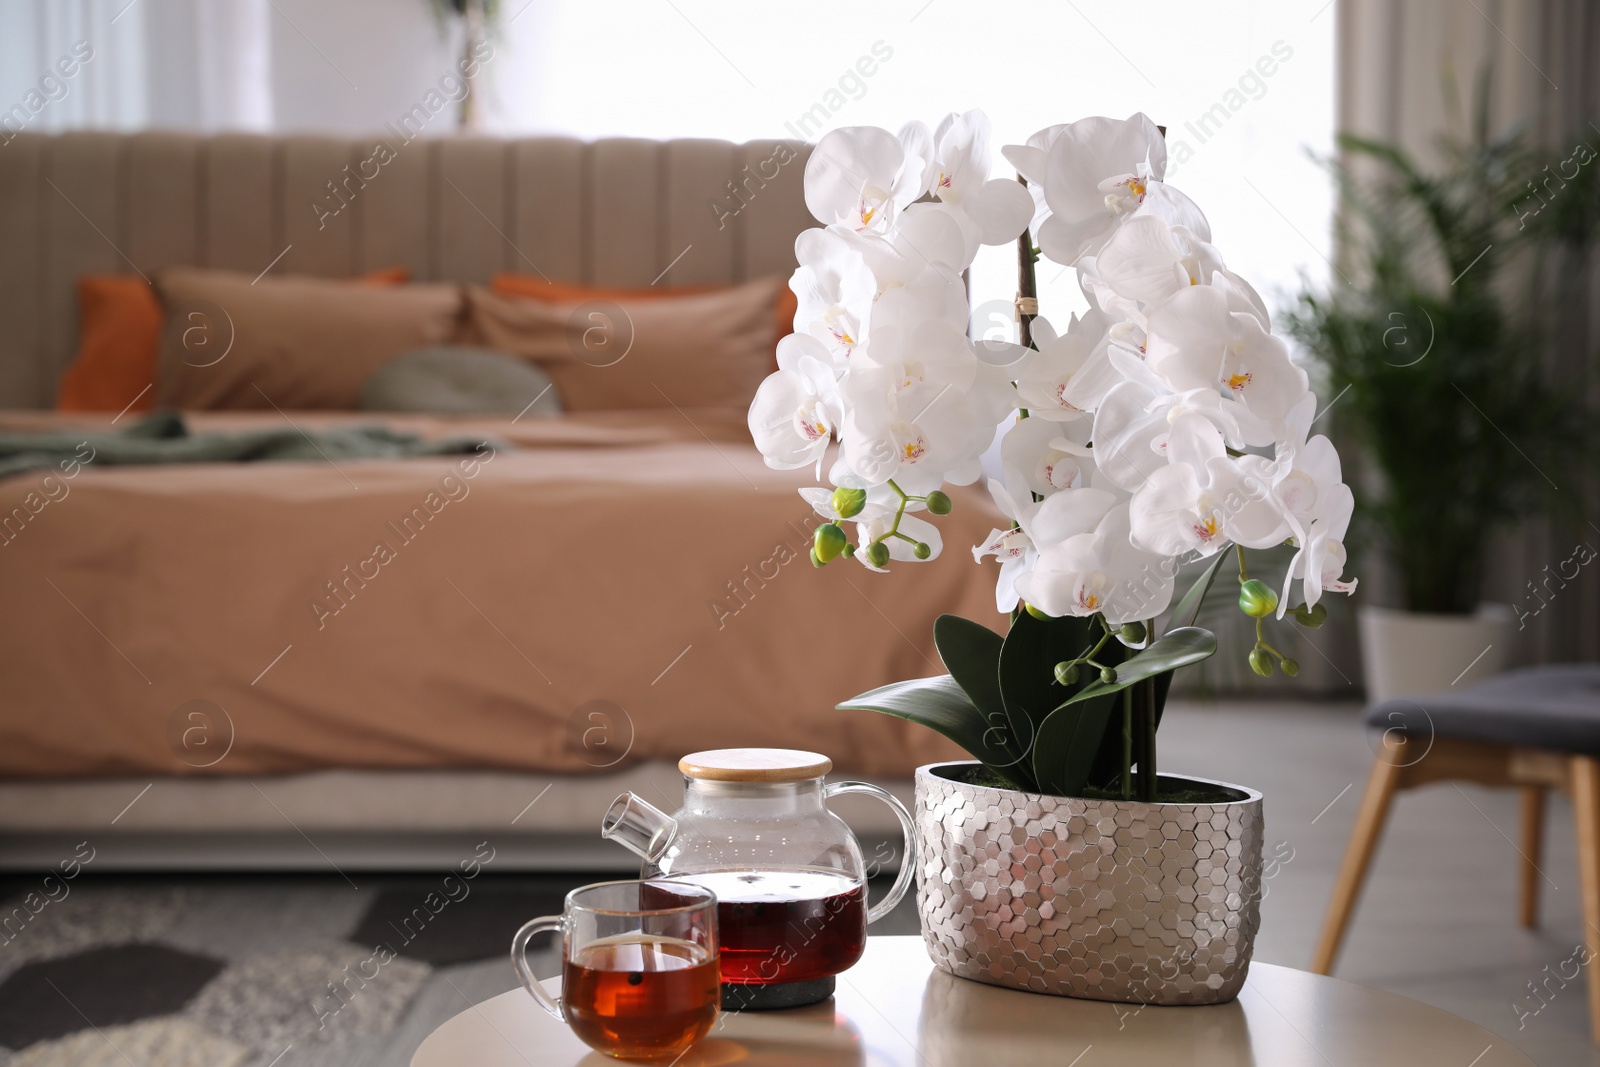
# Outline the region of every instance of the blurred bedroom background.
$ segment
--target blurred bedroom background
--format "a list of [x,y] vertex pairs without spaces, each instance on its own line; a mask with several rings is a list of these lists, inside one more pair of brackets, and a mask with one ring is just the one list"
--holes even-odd
[[[555,392],[478,419],[415,407],[385,423],[414,442],[391,454],[323,452],[360,419],[320,384],[280,403],[244,374],[225,401],[160,380],[191,345],[177,317],[254,301],[251,286],[324,286],[304,323],[360,304],[371,318],[330,335],[351,350],[403,318],[432,346],[459,341],[423,321],[478,322],[472,342],[522,352],[526,285],[551,284],[582,306],[724,299],[662,329],[683,340],[741,316],[765,367],[805,213],[798,165],[751,185],[748,169],[848,125],[888,127],[981,107],[993,122],[993,176],[1012,176],[999,150],[1052,123],[1141,112],[1166,129],[1168,180],[1203,205],[1229,267],[1254,282],[1318,391],[1360,502],[1351,548],[1361,593],[1320,631],[1293,631],[1300,678],[1256,678],[1237,652],[1253,624],[1224,602],[1205,609],[1225,652],[1185,680],[1163,731],[1163,759],[1261,788],[1277,858],[1255,958],[1310,967],[1375,752],[1362,706],[1537,665],[1600,660],[1594,421],[1595,281],[1600,14],[1582,0],[1230,0],[1214,4],[917,0],[754,5],[732,0],[8,0],[0,10],[0,439],[13,458],[27,432],[116,434],[157,408],[182,407],[189,432],[298,434],[314,449],[293,464],[87,470],[41,513],[26,504],[34,462],[8,467],[1,510],[32,512],[3,535],[0,726],[0,1064],[402,1064],[434,1026],[516,982],[503,956],[512,931],[580,884],[637,867],[597,833],[608,799],[626,788],[675,807],[678,753],[744,743],[813,748],[909,800],[911,770],[954,749],[902,722],[862,725],[832,703],[900,677],[941,672],[928,630],[940,611],[992,612],[992,572],[964,566],[967,547],[1000,521],[980,486],[959,497],[936,580],[840,571],[773,580],[810,541],[797,478],[763,471],[745,430],[743,380],[717,393],[692,370],[610,405],[554,371]],[[1598,1063],[1582,992],[1519,1013],[1531,981],[1585,937],[1571,807],[1466,780],[1404,799],[1375,861],[1337,973],[1462,1015],[1545,1063]],[[145,277],[166,299],[146,327],[162,353],[120,402],[60,403],[88,333],[85,276]],[[473,861],[485,874],[348,1005],[328,991],[445,875]],[[1015,339],[1016,248],[982,247],[968,275],[972,337]],[[369,541],[437,486],[428,540],[368,573]],[[1040,263],[1039,307],[1058,323],[1088,306],[1069,271]],[[899,839],[894,820],[865,800],[837,805],[869,850]],[[289,326],[274,346],[302,344],[299,313],[269,299],[237,321]],[[1514,921],[1534,861],[1547,883],[1537,926]],[[1426,666],[1412,615],[1456,624]],[[811,641],[840,664],[834,676],[785,655]],[[916,933],[912,900],[872,932]],[[1394,453],[1430,442],[1440,453],[1402,470]],[[600,479],[606,494],[564,493],[566,476]],[[539,343],[566,349],[564,310]],[[116,986],[148,981],[150,996],[131,1004]],[[50,871],[63,891],[32,907]],[[1439,559],[1433,587],[1406,581]]]

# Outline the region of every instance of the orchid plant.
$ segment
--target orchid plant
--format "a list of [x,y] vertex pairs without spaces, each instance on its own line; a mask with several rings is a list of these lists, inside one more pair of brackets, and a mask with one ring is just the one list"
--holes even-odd
[[[976,560],[997,559],[996,608],[1013,616],[1007,637],[952,615],[940,618],[934,635],[950,676],[888,685],[839,706],[890,713],[934,727],[964,746],[1007,786],[1069,795],[1100,791],[1157,800],[1155,734],[1172,670],[1214,654],[1214,635],[1189,624],[1224,560],[1237,560],[1241,608],[1258,622],[1250,662],[1258,674],[1297,673],[1296,663],[1269,644],[1262,623],[1290,610],[1301,625],[1321,625],[1324,592],[1352,592],[1342,543],[1354,503],[1331,442],[1311,432],[1317,401],[1252,286],[1224,266],[1199,207],[1166,182],[1163,133],[1144,115],[1052,126],[1002,151],[1021,178],[991,178],[988,118],[974,110],[897,133],[865,126],[832,131],[817,144],[805,170],[805,202],[822,225],[797,238],[795,331],[778,345],[778,370],[763,382],[749,410],[749,430],[771,468],[827,470],[828,486],[800,490],[822,518],[811,553],[816,566],[851,557],[872,571],[941,554],[936,518],[953,506],[943,486],[975,483],[1001,423],[998,472],[986,486],[1008,523],[972,549]],[[1020,343],[969,340],[965,272],[981,246],[1021,240]],[[1034,312],[1032,266],[1040,254],[1075,270],[1089,309],[1058,328]],[[1277,589],[1248,573],[1247,552],[1291,543],[1296,552]],[[1169,618],[1180,564],[1215,557]]]

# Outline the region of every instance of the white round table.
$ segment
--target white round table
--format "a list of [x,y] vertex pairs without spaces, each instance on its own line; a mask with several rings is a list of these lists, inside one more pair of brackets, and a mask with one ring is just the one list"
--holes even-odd
[[[1158,1008],[1070,999],[1009,990],[960,979],[934,969],[919,937],[873,936],[861,962],[839,977],[835,998],[811,1007],[774,1012],[724,1013],[710,1035],[678,1060],[675,1067],[805,1067],[1009,1067],[1015,1065],[1062,1067],[1209,1065],[1273,1067],[1428,1064],[1481,1067],[1531,1066],[1533,1062],[1499,1036],[1439,1009],[1393,994],[1284,967],[1256,963],[1237,1002],[1220,1006]],[[595,1067],[624,1063],[591,1051],[518,988],[459,1014],[434,1031],[416,1051],[410,1067]]]

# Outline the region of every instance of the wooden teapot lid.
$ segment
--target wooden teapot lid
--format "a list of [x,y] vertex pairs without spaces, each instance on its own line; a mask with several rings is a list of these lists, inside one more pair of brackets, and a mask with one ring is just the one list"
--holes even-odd
[[679,762],[679,770],[689,779],[728,782],[791,782],[812,779],[826,775],[832,768],[832,760],[821,754],[809,751],[767,748],[733,748],[697,752],[684,756]]

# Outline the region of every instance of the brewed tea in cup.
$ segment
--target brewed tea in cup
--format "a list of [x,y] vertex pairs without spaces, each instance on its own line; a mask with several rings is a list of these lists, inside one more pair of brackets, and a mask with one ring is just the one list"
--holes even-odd
[[[566,1022],[581,1041],[600,1052],[622,1059],[652,1059],[677,1056],[707,1034],[715,1022],[721,1001],[715,894],[702,886],[653,880],[599,883],[578,889],[567,895],[563,915],[534,918],[514,935],[511,953],[513,965],[524,987],[552,1016]],[[525,948],[532,937],[548,930],[564,934],[562,992],[552,999],[528,966]]]

